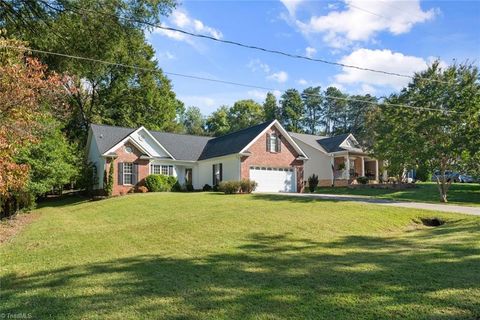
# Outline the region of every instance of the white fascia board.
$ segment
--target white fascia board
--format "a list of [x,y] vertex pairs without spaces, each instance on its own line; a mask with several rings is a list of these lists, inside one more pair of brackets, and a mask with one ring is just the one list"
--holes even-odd
[[141,126],[140,128],[135,131],[135,133],[141,130],[142,129],[146,132],[149,137],[158,144],[158,146],[162,148],[165,152],[168,155],[173,159],[175,159],[161,143],[157,140],[154,137],[145,127]]
[[141,126],[126,137],[118,143],[104,153],[103,156],[108,156],[109,153],[113,152],[123,145],[128,141],[129,141],[133,144],[141,151],[145,153],[151,157],[153,157],[153,155],[147,151],[142,147],[140,142],[136,141],[132,136],[132,135],[137,133],[141,130],[144,130],[147,134],[148,136],[152,138],[152,140],[156,142],[166,153],[168,155],[173,159],[176,159],[154,138],[147,129],[142,126]]
[[273,126],[275,125],[275,126],[282,134],[300,155],[303,155],[307,160],[308,158],[305,153],[292,138],[288,133],[278,121],[279,120],[275,120],[268,126],[238,153],[240,153],[240,154],[244,153],[262,136]]

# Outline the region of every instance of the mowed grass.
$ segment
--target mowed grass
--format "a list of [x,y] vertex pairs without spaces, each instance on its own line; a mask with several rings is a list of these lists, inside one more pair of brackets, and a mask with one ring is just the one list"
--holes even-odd
[[[366,188],[362,187],[358,188],[338,187],[333,188],[329,187],[319,187],[316,192],[319,193],[349,195],[362,195],[385,199],[423,202],[440,203],[439,191],[436,183],[426,182],[428,183],[417,183],[415,188],[407,189],[403,190]],[[480,184],[476,183],[453,183],[450,188],[447,195],[449,203],[459,205],[476,206],[480,206]]]
[[[480,217],[431,212],[354,203],[325,201],[270,195],[229,196],[212,193],[153,193],[131,195],[95,202],[67,200],[49,203],[37,211],[41,217],[1,247],[1,314],[27,313],[33,319],[352,319],[476,319],[480,316]],[[446,219],[446,225],[433,228],[416,223],[421,218],[434,216]]]

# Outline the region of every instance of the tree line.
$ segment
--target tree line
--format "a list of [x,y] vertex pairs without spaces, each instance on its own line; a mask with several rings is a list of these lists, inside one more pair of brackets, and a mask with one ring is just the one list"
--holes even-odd
[[218,136],[242,129],[262,122],[277,119],[288,130],[293,132],[332,136],[344,133],[352,133],[362,140],[367,138],[366,129],[366,122],[367,116],[373,109],[379,99],[370,95],[349,95],[334,87],[330,87],[322,91],[320,86],[306,88],[301,92],[294,88],[286,90],[281,96],[278,102],[274,93],[268,92],[264,103],[260,104],[250,99],[237,101],[231,106],[222,106],[207,117],[203,116],[198,107],[189,107],[181,116],[180,120],[186,132],[192,134]]

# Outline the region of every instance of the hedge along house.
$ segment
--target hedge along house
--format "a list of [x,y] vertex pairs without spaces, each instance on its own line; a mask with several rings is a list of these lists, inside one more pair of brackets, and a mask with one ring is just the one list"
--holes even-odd
[[305,164],[304,168],[305,174],[305,179],[314,174],[318,175],[319,181],[319,186],[344,186],[357,183],[356,179],[362,176],[367,177],[370,183],[378,183],[382,180],[387,180],[387,173],[384,167],[384,163],[372,157],[366,152],[363,149],[352,134],[343,134],[331,137],[294,133],[289,133],[295,141],[306,153],[309,159]]
[[118,195],[133,191],[138,187],[144,185],[145,178],[150,174],[159,174],[175,176],[182,185],[191,184],[196,189],[202,189],[205,184],[213,186],[224,180],[252,179],[258,183],[257,191],[274,192],[301,192],[303,188],[303,171],[304,163],[307,159],[304,152],[277,120],[273,120],[217,138],[152,131],[142,127],[136,129],[92,124],[89,130],[87,145],[88,160],[95,168],[94,189],[104,189],[104,175],[108,174],[110,166],[114,166],[113,194]]

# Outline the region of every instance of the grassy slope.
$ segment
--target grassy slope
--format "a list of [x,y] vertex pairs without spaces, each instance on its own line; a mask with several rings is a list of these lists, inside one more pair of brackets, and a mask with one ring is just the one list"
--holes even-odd
[[40,209],[41,217],[8,243],[1,246],[1,312],[11,313],[28,312],[33,318],[86,319],[114,318],[275,319],[298,318],[320,319],[423,318],[475,318],[480,316],[480,218],[461,215],[436,214],[449,220],[446,225],[436,228],[418,227],[411,220],[434,215],[430,212],[352,203],[339,203],[265,195],[231,196],[204,193],[186,194],[138,194],[98,202],[60,203]]
[[[375,197],[387,199],[413,201],[439,203],[439,193],[437,185],[434,183],[419,183],[416,188],[402,190],[384,189],[362,188],[356,188],[338,187],[334,188],[326,187],[317,188],[317,193],[356,195],[374,196]],[[453,204],[473,206],[480,206],[480,184],[463,184],[455,183],[450,188],[448,192],[448,197],[449,203]]]

